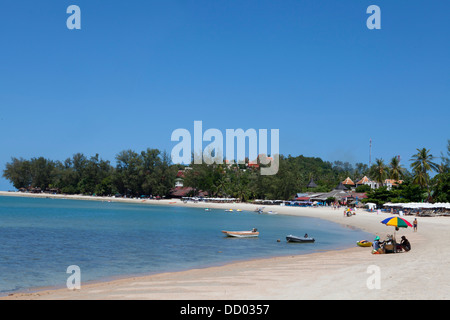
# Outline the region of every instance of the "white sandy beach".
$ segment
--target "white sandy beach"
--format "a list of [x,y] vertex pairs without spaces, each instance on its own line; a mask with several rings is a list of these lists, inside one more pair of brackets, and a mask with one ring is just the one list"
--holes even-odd
[[[373,255],[370,248],[353,247],[345,250],[323,252],[305,255],[261,259],[234,263],[216,267],[130,278],[101,283],[83,284],[80,290],[72,291],[67,289],[49,290],[32,293],[17,293],[1,299],[85,299],[108,300],[116,299],[205,300],[237,300],[343,299],[450,299],[450,274],[446,271],[450,261],[450,250],[446,245],[450,240],[450,217],[418,217],[418,232],[413,232],[412,228],[401,229],[397,233],[397,241],[403,234],[411,241],[412,251],[395,254]],[[344,217],[343,210],[334,210],[330,208],[303,208],[272,206],[266,206],[266,210],[272,210],[282,214],[316,217],[359,228],[384,238],[393,232],[393,228],[384,225],[379,222],[392,214],[385,213],[379,214],[359,210],[353,217]],[[51,197],[59,198],[146,203],[156,205],[174,205],[230,209],[255,210],[256,205],[246,204],[184,203],[178,200],[132,200],[92,197],[55,195]],[[368,272],[372,266],[376,266],[380,272],[380,288],[368,288],[367,281],[375,275]],[[25,196],[24,194],[0,192],[0,195],[17,196]],[[413,223],[413,216],[403,217]],[[49,195],[27,195],[38,197],[50,197]]]

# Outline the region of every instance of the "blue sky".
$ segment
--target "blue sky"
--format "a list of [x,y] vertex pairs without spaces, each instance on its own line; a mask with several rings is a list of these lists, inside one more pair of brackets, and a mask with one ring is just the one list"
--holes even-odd
[[[200,0],[128,1],[42,1],[4,0],[0,6],[0,35],[2,40],[0,76],[0,170],[13,157],[44,157],[61,161],[80,151],[89,157],[96,153],[115,164],[114,156],[124,148],[140,151],[149,147],[170,151],[176,143],[170,141],[172,131],[180,127],[193,131],[194,120],[202,120],[204,129],[276,129],[280,129],[280,154],[316,156],[329,161],[369,162],[369,138],[373,141],[372,160],[400,155],[404,166],[417,148],[427,147],[436,157],[445,149],[449,138],[450,76],[450,25],[448,21],[450,1],[321,0],[241,1]],[[81,8],[81,30],[68,30],[66,8],[73,3]],[[373,3],[381,8],[381,30],[368,30],[366,8]],[[8,182],[0,178],[0,190],[12,189]]]

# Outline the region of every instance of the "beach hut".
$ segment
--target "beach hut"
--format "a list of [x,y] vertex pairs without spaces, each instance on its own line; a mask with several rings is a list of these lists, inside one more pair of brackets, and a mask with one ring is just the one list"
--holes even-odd
[[307,186],[307,188],[316,188],[317,186],[318,185],[314,182],[313,178],[311,178]]
[[342,183],[343,185],[350,186],[354,186],[355,184],[348,176]]
[[356,184],[358,187],[358,185],[362,185],[369,184],[370,180],[367,176],[364,176],[363,178],[359,180]]
[[333,190],[336,190],[347,191],[348,189],[341,181],[336,188]]

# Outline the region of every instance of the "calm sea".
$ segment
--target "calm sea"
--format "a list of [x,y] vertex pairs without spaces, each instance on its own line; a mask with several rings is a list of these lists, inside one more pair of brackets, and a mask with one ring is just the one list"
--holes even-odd
[[[70,274],[66,273],[68,266],[77,264],[81,271],[81,283],[106,280],[124,276],[140,275],[218,265],[234,261],[265,257],[310,253],[325,250],[348,248],[354,246],[356,241],[372,237],[367,233],[322,220],[311,218],[261,214],[253,212],[226,212],[220,209],[206,210],[195,208],[71,200],[0,197],[0,295],[43,287],[64,287]],[[238,239],[224,237],[220,230],[249,230],[254,227],[260,231],[260,237],[253,239]],[[302,244],[286,243],[285,236],[289,234],[302,236],[306,233],[316,238],[316,242],[312,244]]]

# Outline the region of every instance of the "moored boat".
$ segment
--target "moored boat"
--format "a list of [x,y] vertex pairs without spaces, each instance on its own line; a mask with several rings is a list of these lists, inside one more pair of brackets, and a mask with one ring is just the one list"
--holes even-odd
[[291,242],[306,243],[311,243],[315,242],[315,239],[311,237],[300,237],[292,235],[287,235],[286,238],[287,242]]
[[256,207],[255,212],[258,212],[258,214],[264,213],[263,212],[264,207],[259,207],[261,208],[257,208]]
[[221,231],[229,237],[244,238],[251,238],[258,237],[259,235],[259,231],[258,233],[257,229],[254,229],[250,231]]

